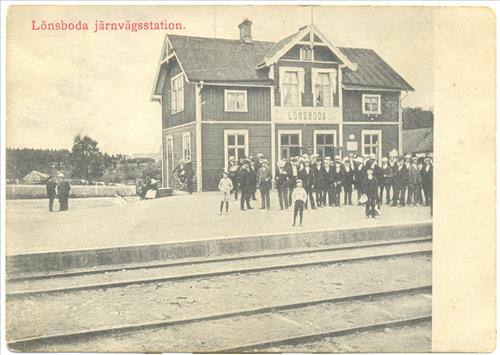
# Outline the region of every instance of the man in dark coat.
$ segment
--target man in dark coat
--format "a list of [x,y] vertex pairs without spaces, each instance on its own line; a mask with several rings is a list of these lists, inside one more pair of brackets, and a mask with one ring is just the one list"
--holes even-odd
[[379,194],[378,187],[378,183],[376,179],[373,175],[373,167],[368,166],[366,170],[367,176],[363,180],[362,185],[363,183],[363,190],[367,197],[368,198],[366,203],[365,210],[365,214],[367,218],[371,217],[376,218],[377,213],[375,209],[375,205],[378,199]]
[[232,155],[229,159],[229,167],[228,165],[229,178],[231,179],[233,187],[233,191],[232,191],[234,194],[235,200],[238,200],[238,193],[239,189],[238,182],[238,176],[240,168],[240,166],[233,156]]
[[240,185],[241,191],[240,210],[245,211],[245,203],[246,205],[246,209],[254,209],[250,206],[251,192],[251,187],[252,179],[250,175],[250,167],[249,169],[250,161],[246,158],[242,160],[242,165],[239,171],[238,180]]
[[186,157],[186,160],[184,165],[186,181],[187,192],[192,195],[193,189],[193,184],[194,172],[193,165],[190,159],[190,157]]
[[322,203],[324,207],[325,205],[333,206],[333,169],[331,165],[331,158],[327,156],[324,160],[323,165],[323,190],[322,195],[323,199]]
[[313,172],[313,182],[316,200],[317,207],[324,207],[324,195],[323,195],[325,187],[325,175],[322,163],[318,157],[315,164],[312,168]]
[[58,181],[56,189],[60,207],[60,211],[67,211],[69,208],[69,193],[71,189],[69,181],[65,179],[63,174],[62,173],[58,175]]
[[282,159],[277,166],[276,178],[275,176],[276,187],[278,194],[279,202],[280,206],[280,210],[289,209],[289,203],[288,190],[289,184],[287,172],[285,169],[286,160]]
[[414,157],[410,166],[408,170],[408,174],[409,178],[408,183],[408,193],[407,204],[411,206],[414,205],[418,206],[420,202],[420,193],[422,185],[422,177],[417,165],[418,159]]
[[57,184],[54,178],[52,176],[47,180],[46,185],[47,196],[49,200],[49,211],[52,212],[53,210],[53,206],[54,200],[56,197],[56,190]]
[[354,173],[354,181],[355,187],[357,191],[358,202],[358,206],[362,204],[358,201],[363,193],[363,184],[364,178],[366,175],[365,169],[363,163],[363,158],[361,157],[356,157],[354,161],[355,162]]
[[261,166],[257,174],[257,185],[259,188],[261,195],[261,209],[265,209],[270,210],[270,190],[272,186],[272,173],[267,160],[264,159],[261,163]]
[[305,203],[305,209],[309,208],[308,207],[308,203],[310,202],[310,206],[314,211],[316,208],[315,203],[313,195],[314,183],[314,173],[312,168],[310,164],[310,159],[304,159],[304,166],[298,173],[298,178],[302,180],[303,187],[306,191],[308,197]]
[[289,178],[289,206],[293,205],[292,204],[292,195],[293,191],[296,186],[296,182],[298,178],[299,166],[298,167],[299,162],[297,157],[292,157],[288,163],[285,166],[286,171]]
[[433,169],[430,158],[426,158],[424,161],[424,165],[421,171],[422,179],[422,187],[424,192],[425,198],[425,205],[429,207],[432,203],[433,191]]
[[255,195],[258,186],[257,179],[258,173],[260,169],[261,165],[259,161],[258,165],[254,160],[250,159],[250,164],[249,168],[250,174],[250,180],[251,200],[254,200],[253,201],[257,200]]
[[391,200],[390,197],[390,192],[393,182],[392,183],[393,177],[392,169],[388,162],[388,157],[384,157],[382,160],[382,165],[378,171],[378,175],[377,179],[379,184],[379,197],[380,203],[383,203],[383,199],[384,191],[385,189],[386,199],[386,204],[389,205]]
[[343,175],[343,179],[344,201],[344,205],[352,205],[352,193],[354,181],[354,172],[351,167],[350,159],[346,159],[344,163]]
[[340,193],[342,189],[342,186],[344,177],[343,172],[343,168],[341,163],[340,156],[335,156],[335,164],[332,171],[333,177],[332,175],[333,201],[335,207],[340,207]]
[[400,157],[398,162],[394,171],[393,169],[393,176],[394,188],[393,201],[392,206],[398,206],[398,202],[400,206],[405,206],[405,201],[406,189],[408,182],[409,177],[408,174],[408,170],[404,162],[404,158]]

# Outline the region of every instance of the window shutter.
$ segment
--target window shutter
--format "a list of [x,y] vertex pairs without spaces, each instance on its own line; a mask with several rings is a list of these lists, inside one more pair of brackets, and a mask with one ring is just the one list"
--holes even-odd
[[332,89],[333,93],[337,94],[337,72],[335,71],[333,71],[329,73],[330,78],[330,82]]

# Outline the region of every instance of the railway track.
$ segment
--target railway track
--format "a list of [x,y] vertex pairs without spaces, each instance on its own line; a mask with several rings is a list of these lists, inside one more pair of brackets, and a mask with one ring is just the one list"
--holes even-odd
[[[305,302],[280,304],[213,314],[207,314],[196,317],[135,324],[17,339],[8,340],[9,348],[19,351],[79,351],[92,349],[93,344],[104,344],[104,349],[100,347],[101,351],[136,351],[145,349],[149,352],[154,351],[187,351],[240,352],[256,351],[268,347],[276,347],[376,329],[398,326],[430,321],[430,296],[433,289],[430,285],[388,290],[322,299],[311,299]],[[190,343],[175,344],[175,336],[182,341],[182,335],[201,334],[200,329],[215,329],[207,339],[213,339],[206,344],[194,339]],[[241,328],[245,329],[262,323],[264,317],[268,328],[256,334],[241,334],[237,329]],[[327,315],[326,319],[319,319],[314,328],[304,329],[296,320],[321,318]],[[153,344],[151,348],[135,348],[135,342]],[[152,339],[161,339],[157,349]],[[124,349],[116,345],[120,341],[125,341]],[[287,320],[286,324],[279,322],[283,317]],[[357,321],[353,324],[349,324],[350,318]],[[369,318],[379,320],[370,322],[365,320]],[[236,332],[230,332],[236,324]],[[230,345],[221,347],[221,343]],[[112,344],[109,349],[105,344]]]
[[261,254],[247,255],[186,261],[93,270],[47,275],[26,276],[8,279],[6,296],[7,300],[60,293],[113,288],[135,285],[175,282],[223,276],[264,272],[277,270],[323,266],[342,263],[343,264],[372,260],[413,256],[420,255],[428,255],[432,253],[431,238],[417,238],[411,239],[370,243],[360,243],[324,248],[318,248]]

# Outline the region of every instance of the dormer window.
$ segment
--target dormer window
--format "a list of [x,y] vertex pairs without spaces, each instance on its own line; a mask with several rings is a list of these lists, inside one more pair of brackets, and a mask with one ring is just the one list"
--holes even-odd
[[332,107],[336,106],[336,100],[333,99],[337,94],[337,71],[334,69],[322,69],[312,68],[312,91],[314,99],[313,103],[315,107]]
[[303,61],[312,61],[313,59],[313,51],[311,47],[301,47],[300,50],[300,60]]

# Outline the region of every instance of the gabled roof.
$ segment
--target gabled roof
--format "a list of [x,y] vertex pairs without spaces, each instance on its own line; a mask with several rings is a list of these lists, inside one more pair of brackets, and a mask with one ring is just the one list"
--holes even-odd
[[352,70],[356,70],[356,64],[351,61],[336,47],[331,43],[328,40],[313,24],[301,28],[298,32],[297,32],[276,43],[264,56],[263,62],[259,64],[268,66],[274,63],[289,50],[293,46],[308,34],[318,37],[323,43],[327,45],[330,49],[346,66]]
[[[255,41],[251,44],[245,44],[240,40],[172,35],[167,35],[164,41],[170,41],[174,52],[188,80],[195,81],[269,85],[274,85],[267,75],[267,71],[263,68],[259,69],[258,66],[265,63],[265,58],[271,59],[301,39],[309,32],[309,25],[295,33],[278,42]],[[340,48],[331,46],[338,52],[338,58],[354,65],[355,69],[343,68],[343,85],[347,88],[371,88],[414,91],[412,87],[398,74],[374,51],[370,49]],[[161,80],[160,72],[163,66],[159,65],[154,85],[153,94],[159,95],[157,82]],[[326,40],[316,28],[314,34],[327,44]]]
[[432,128],[420,128],[422,129],[403,130],[403,151],[406,155],[406,153],[425,153],[433,151],[433,133]]
[[347,69],[343,71],[343,82],[346,88],[366,87],[367,86],[384,89],[396,89],[408,91],[414,91],[414,89],[372,49],[350,48],[339,48],[345,55],[358,64],[358,68],[354,71]]

